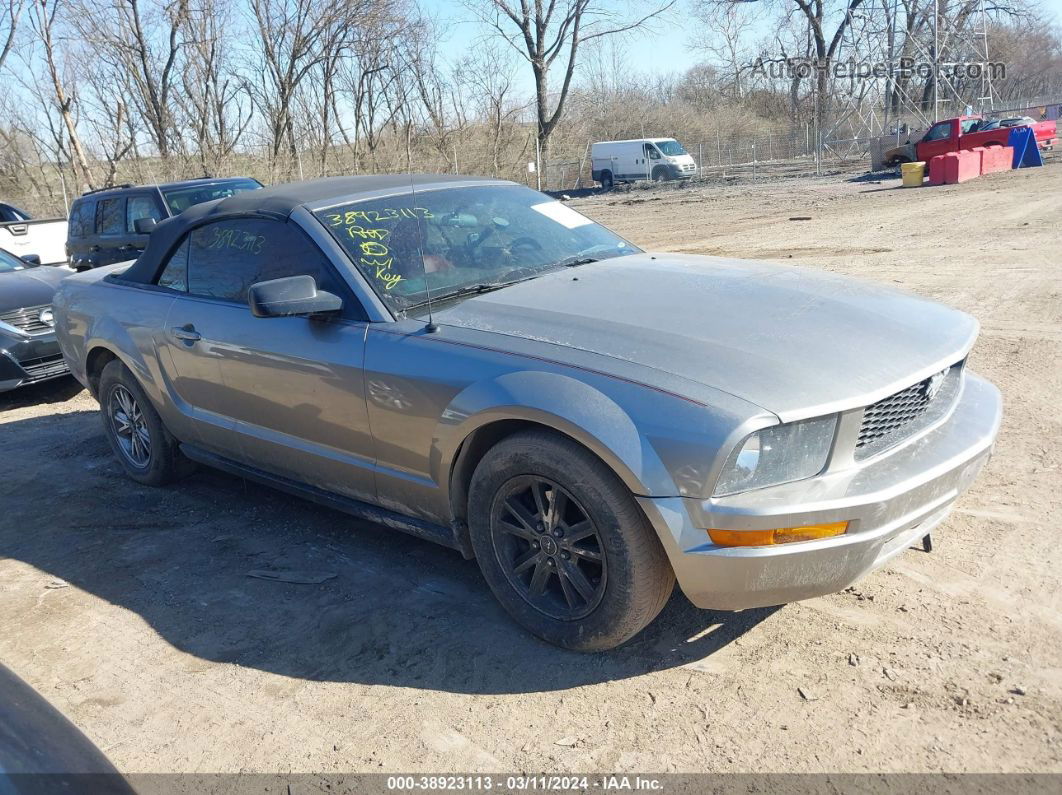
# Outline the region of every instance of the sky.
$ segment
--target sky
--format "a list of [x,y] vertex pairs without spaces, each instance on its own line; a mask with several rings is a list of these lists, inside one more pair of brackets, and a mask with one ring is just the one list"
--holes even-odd
[[[655,72],[682,71],[697,63],[698,57],[686,47],[686,41],[689,37],[688,28],[681,27],[681,21],[677,16],[668,21],[655,23],[653,32],[641,32],[630,37],[627,41],[631,62],[638,72]],[[456,60],[463,52],[472,47],[484,31],[462,0],[420,0],[421,7],[444,23],[448,33],[441,49],[448,60]],[[685,5],[688,0],[679,0],[678,5]],[[1051,0],[1061,4],[1062,0]]]
[[[625,44],[630,66],[634,71],[644,73],[661,73],[684,70],[696,64],[701,58],[687,45],[692,33],[687,19],[682,19],[689,0],[680,0],[668,21],[654,23],[654,30],[638,32],[629,38]],[[477,22],[462,0],[420,0],[420,6],[443,22],[448,35],[441,48],[443,55],[449,60],[455,60],[472,47],[483,32],[481,25]],[[1062,0],[1041,0],[1041,4],[1056,23],[1062,25]],[[530,93],[532,84],[525,68],[518,73],[522,80],[527,80],[524,90]]]

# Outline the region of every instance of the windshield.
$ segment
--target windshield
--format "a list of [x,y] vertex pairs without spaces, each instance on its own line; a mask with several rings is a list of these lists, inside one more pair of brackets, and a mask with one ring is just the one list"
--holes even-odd
[[493,289],[569,265],[637,253],[639,249],[560,202],[522,186],[494,185],[417,191],[414,204],[411,194],[354,202],[318,211],[314,214],[327,227],[374,289],[395,312],[424,303],[429,288],[433,302],[468,291]]
[[676,140],[666,140],[664,141],[658,141],[654,143],[662,153],[667,156],[675,156],[687,154],[686,150]]
[[15,256],[0,248],[0,273],[22,270],[29,266],[29,264]]
[[177,188],[163,189],[162,191],[171,212],[176,215],[191,206],[216,199],[225,198],[244,191],[258,189],[263,186],[255,180],[246,178],[228,180],[206,181],[202,183]]

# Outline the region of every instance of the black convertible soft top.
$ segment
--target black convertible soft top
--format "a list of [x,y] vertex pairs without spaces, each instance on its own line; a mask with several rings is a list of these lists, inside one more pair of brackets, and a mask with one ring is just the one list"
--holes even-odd
[[148,284],[154,281],[160,264],[188,229],[210,219],[234,215],[255,215],[286,220],[297,207],[306,206],[310,209],[325,207],[337,200],[357,195],[408,189],[412,183],[416,188],[429,189],[440,185],[497,183],[514,184],[503,180],[452,175],[428,174],[389,174],[377,175],[333,177],[275,185],[256,190],[243,191],[229,197],[192,206],[176,216],[161,221],[152,232],[147,246],[138,259],[119,278],[123,281]]

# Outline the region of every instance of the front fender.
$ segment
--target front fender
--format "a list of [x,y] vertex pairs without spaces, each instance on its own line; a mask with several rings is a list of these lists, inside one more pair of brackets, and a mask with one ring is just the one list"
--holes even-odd
[[437,483],[446,484],[454,461],[462,443],[477,429],[500,420],[524,420],[551,427],[581,443],[602,459],[635,495],[679,494],[678,490],[664,463],[627,411],[608,395],[584,382],[563,374],[534,371],[509,372],[493,379],[475,383],[456,395],[443,413],[433,440],[431,455],[431,476]]
[[905,160],[908,162],[914,162],[918,160],[916,149],[916,144],[909,142],[902,145],[887,150],[884,157],[885,163],[890,163]]

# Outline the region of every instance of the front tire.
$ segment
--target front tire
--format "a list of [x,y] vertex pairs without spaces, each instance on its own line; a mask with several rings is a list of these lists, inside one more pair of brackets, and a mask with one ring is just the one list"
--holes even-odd
[[179,450],[177,441],[165,428],[159,416],[129,369],[119,361],[115,360],[107,364],[100,377],[98,392],[104,431],[111,448],[128,477],[146,485],[161,486],[191,472],[193,465]]
[[471,538],[479,565],[490,588],[507,612],[528,631],[555,645],[579,651],[609,650],[631,639],[657,616],[673,590],[674,575],[658,538],[628,489],[600,460],[573,440],[543,429],[509,436],[489,450],[477,467],[471,482],[468,513]]

